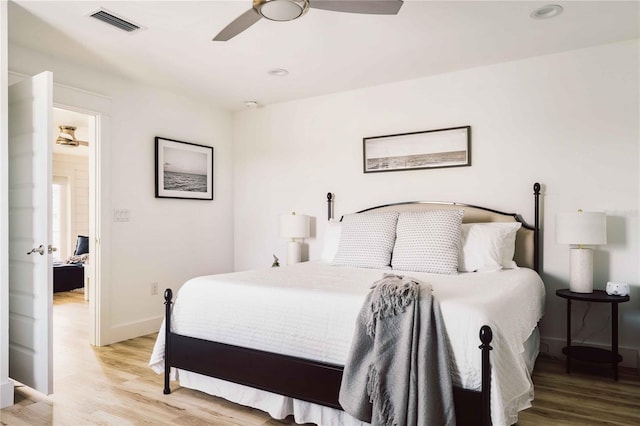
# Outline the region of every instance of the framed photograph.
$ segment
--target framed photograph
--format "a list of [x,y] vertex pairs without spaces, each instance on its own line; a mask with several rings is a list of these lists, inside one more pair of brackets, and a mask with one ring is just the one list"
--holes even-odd
[[178,141],[164,138],[155,137],[155,198],[174,198],[208,200],[213,200],[213,147]]
[[470,148],[471,136],[470,126],[459,127],[374,137],[363,138],[363,145],[364,173],[454,167],[471,166]]

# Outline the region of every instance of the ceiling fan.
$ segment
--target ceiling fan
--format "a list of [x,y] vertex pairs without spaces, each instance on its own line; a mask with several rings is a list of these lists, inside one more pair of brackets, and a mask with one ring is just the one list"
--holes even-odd
[[56,144],[75,147],[82,145],[83,146],[88,146],[90,142],[86,141],[77,140],[75,137],[75,130],[78,128],[74,126],[59,125],[60,133],[56,141]]
[[214,37],[212,41],[227,41],[247,29],[263,17],[273,21],[288,21],[296,19],[305,14],[309,8],[313,8],[341,12],[365,14],[394,15],[398,13],[403,3],[403,0],[253,0],[253,7],[234,20]]

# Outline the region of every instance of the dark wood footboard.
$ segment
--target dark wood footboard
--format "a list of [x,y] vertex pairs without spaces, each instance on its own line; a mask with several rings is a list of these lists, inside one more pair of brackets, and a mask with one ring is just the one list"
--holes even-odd
[[[181,335],[171,332],[171,321],[172,289],[167,289],[164,294],[165,300],[165,361],[164,394],[170,394],[170,367],[178,368],[298,399],[342,410],[338,398],[343,371],[342,366],[209,341]],[[492,334],[491,327],[484,325],[480,331],[480,355],[482,359],[482,392],[453,387],[457,425],[490,425],[490,356]]]

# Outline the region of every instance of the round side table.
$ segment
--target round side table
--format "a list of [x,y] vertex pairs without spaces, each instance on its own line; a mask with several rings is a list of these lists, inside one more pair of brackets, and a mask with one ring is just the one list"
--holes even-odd
[[[622,296],[608,295],[604,290],[594,290],[593,293],[578,293],[572,292],[568,289],[561,289],[556,291],[556,295],[567,300],[567,306],[566,310],[567,318],[566,323],[567,327],[566,332],[566,347],[562,349],[566,357],[566,365],[567,373],[570,373],[571,367],[571,359],[611,364],[614,372],[614,379],[618,381],[618,363],[622,361],[622,357],[618,352],[618,304],[631,300],[629,296]],[[571,346],[571,308],[573,300],[580,301],[598,303],[610,303],[612,311],[612,337],[611,350],[608,350],[586,346]]]

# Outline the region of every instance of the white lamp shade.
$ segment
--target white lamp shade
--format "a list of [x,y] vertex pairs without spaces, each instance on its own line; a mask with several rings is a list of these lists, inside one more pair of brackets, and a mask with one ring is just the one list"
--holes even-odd
[[310,234],[310,217],[306,215],[301,215],[293,213],[293,214],[280,215],[279,233],[282,238],[307,238]]
[[556,242],[560,244],[581,245],[595,245],[606,244],[607,240],[606,223],[606,214],[603,212],[585,212],[579,211],[575,213],[561,213],[556,215]]

